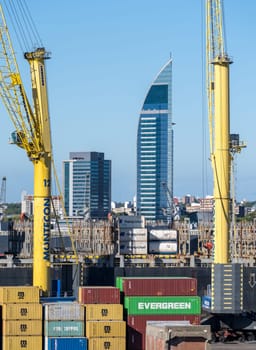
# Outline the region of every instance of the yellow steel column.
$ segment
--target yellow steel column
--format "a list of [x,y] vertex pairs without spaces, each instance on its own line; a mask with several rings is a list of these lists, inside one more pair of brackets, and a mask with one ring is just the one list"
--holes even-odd
[[214,150],[212,162],[213,166],[214,180],[215,218],[215,247],[214,262],[218,264],[225,264],[229,262],[229,233],[230,211],[230,164],[231,160],[230,153],[230,123],[229,90],[229,64],[232,62],[226,57],[219,57],[213,62],[214,66],[214,73],[215,77],[214,82],[214,95],[215,93],[214,113],[215,117],[214,122],[215,137],[214,142]]
[[34,251],[33,258],[33,285],[38,286],[45,292],[50,290],[49,287],[50,283],[49,278],[49,271],[50,253],[49,248],[51,219],[50,215],[51,211],[51,188],[50,184],[51,164],[51,158],[46,156],[34,162],[34,204],[33,247]]

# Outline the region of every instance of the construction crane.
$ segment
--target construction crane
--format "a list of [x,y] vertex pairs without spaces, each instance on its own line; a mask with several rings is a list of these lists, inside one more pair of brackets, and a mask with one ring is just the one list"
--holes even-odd
[[34,251],[33,262],[33,285],[40,287],[43,292],[49,291],[49,267],[50,259],[49,242],[50,238],[51,186],[51,169],[52,153],[50,123],[48,104],[45,62],[50,56],[42,46],[31,52],[25,52],[24,57],[29,62],[32,87],[33,107],[29,102],[21,77],[6,22],[2,7],[0,7],[0,95],[15,129],[11,142],[25,150],[29,159],[33,163],[34,169],[34,211],[33,234],[33,247]]
[[[255,330],[255,314],[251,309],[246,314],[246,298],[244,298],[245,291],[243,282],[245,269],[242,263],[235,263],[231,261],[230,246],[231,224],[232,219],[230,187],[231,187],[231,166],[234,153],[240,152],[244,145],[239,140],[237,135],[230,135],[230,91],[229,82],[230,66],[232,62],[226,51],[224,38],[222,0],[206,0],[206,60],[208,109],[208,113],[210,136],[210,141],[211,161],[213,173],[214,199],[215,204],[214,219],[214,260],[212,266],[211,291],[211,312],[220,322],[224,322],[227,328],[238,330],[249,329]],[[250,319],[249,313],[254,315]]]

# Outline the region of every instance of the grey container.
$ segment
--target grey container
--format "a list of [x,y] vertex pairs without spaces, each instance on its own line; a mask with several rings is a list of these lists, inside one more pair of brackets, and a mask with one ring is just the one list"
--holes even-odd
[[69,320],[80,321],[84,321],[84,309],[79,303],[73,302],[60,302],[56,303],[50,303],[44,304],[44,319],[48,321],[57,320]]

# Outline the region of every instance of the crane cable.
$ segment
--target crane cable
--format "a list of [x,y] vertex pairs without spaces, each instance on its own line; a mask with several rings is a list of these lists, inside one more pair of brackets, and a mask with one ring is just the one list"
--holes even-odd
[[34,46],[41,47],[43,46],[42,41],[37,30],[26,2],[26,0],[8,0],[8,4],[6,0],[3,0],[4,5],[10,21],[14,30],[18,43],[22,52],[27,52],[31,50]]

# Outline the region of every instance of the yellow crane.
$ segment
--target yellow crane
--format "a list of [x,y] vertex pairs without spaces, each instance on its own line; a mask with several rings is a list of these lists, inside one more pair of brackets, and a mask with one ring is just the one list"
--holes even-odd
[[8,113],[15,128],[15,132],[12,135],[12,142],[26,151],[28,157],[33,164],[34,168],[34,211],[33,234],[33,285],[39,287],[45,292],[49,290],[49,273],[50,253],[49,249],[50,231],[51,193],[51,170],[52,152],[50,122],[48,104],[45,60],[49,58],[49,53],[46,52],[45,48],[41,47],[31,52],[25,52],[24,57],[29,62],[31,77],[33,104],[33,108],[30,104],[24,88],[6,22],[2,7],[0,9],[0,94]]
[[[230,238],[231,206],[230,185],[232,153],[234,150],[230,135],[230,94],[229,81],[230,65],[232,61],[227,54],[225,47],[223,25],[222,4],[222,0],[206,0],[206,60],[208,108],[208,114],[210,134],[210,148],[213,173],[214,197],[215,204],[214,213],[214,262],[212,268],[212,311],[216,313],[227,313],[232,314],[241,312],[243,309],[243,290],[242,286],[243,276],[243,265],[230,262]],[[235,148],[239,151],[241,147],[238,144]]]

